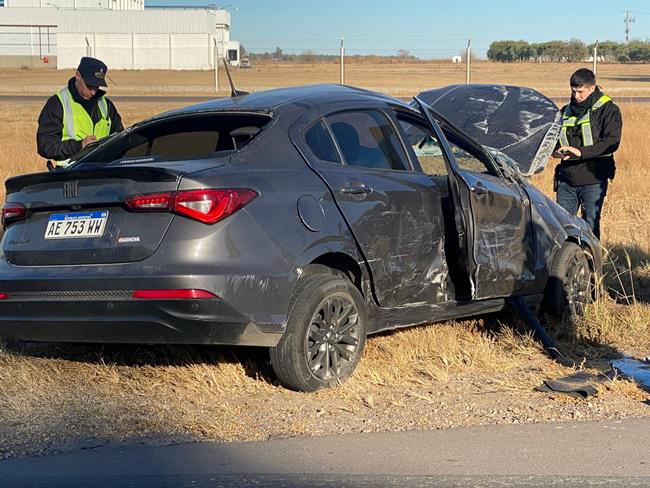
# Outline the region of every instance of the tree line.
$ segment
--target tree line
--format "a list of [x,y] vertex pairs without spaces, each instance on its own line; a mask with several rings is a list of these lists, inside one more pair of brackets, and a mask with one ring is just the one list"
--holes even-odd
[[[539,43],[531,43],[522,40],[516,41],[509,40],[495,41],[491,43],[487,53],[488,59],[503,62],[531,61],[542,62],[582,62],[592,58],[594,44],[588,44],[576,39],[568,41],[562,41],[558,40]],[[632,41],[627,45],[613,41],[606,41],[598,44],[598,60],[608,62],[635,63],[650,62],[650,42],[644,41]]]
[[[288,54],[280,47],[276,47],[274,51],[257,53],[249,52],[240,44],[241,58],[248,57],[254,62],[265,61],[279,61],[300,64],[330,63],[339,62],[340,54],[320,54],[312,50],[306,50],[301,53]],[[345,59],[349,62],[359,61],[360,62],[384,62],[388,61],[397,63],[421,61],[409,51],[404,49],[399,49],[395,55],[371,55],[347,54]]]

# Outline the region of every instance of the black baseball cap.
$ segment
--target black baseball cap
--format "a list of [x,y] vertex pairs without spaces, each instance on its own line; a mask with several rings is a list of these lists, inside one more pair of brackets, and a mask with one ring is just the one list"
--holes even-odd
[[82,57],[77,69],[87,86],[92,87],[107,87],[105,79],[108,68],[103,62],[95,58],[89,57]]

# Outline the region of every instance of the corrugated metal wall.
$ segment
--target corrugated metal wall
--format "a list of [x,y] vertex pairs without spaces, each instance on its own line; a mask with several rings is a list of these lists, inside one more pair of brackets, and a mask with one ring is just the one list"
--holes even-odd
[[[57,55],[57,68],[62,69],[75,68],[82,56],[91,55],[100,58],[112,69],[210,69],[214,67],[214,43],[216,38],[222,57],[230,38],[229,32],[230,14],[226,11],[207,9],[149,9],[141,11],[67,10],[28,8],[3,8],[0,12],[0,24],[22,24],[22,27],[0,28],[0,55]],[[32,27],[36,24],[45,24],[58,26],[45,29]]]
[[[73,68],[77,66],[80,58],[88,54],[101,59],[112,69],[194,69],[205,70],[213,68],[214,64],[213,38],[212,34],[120,34],[84,33],[60,33],[58,35],[58,50],[57,65],[59,69]],[[90,44],[90,48],[87,52],[86,38]]]
[[44,8],[79,9],[96,9],[100,8],[107,9],[123,9],[140,10],[144,9],[144,0],[9,0],[4,2],[6,6],[11,8],[18,7],[40,7]]
[[18,8],[2,7],[0,11],[0,24],[8,25],[0,28],[0,55],[9,55],[18,56],[31,55],[38,56],[55,54],[56,50],[57,14],[57,9],[25,8]]
[[48,24],[57,25],[59,17],[58,16],[58,10],[53,8],[17,8],[3,7],[0,11],[0,24],[16,24],[25,25]]
[[230,25],[230,17],[228,12],[211,10],[197,9],[148,9],[143,11],[120,11],[72,10],[62,11],[59,20],[59,32],[64,33],[96,32],[101,33],[203,33],[215,33],[217,23]]
[[0,27],[0,56],[51,56],[56,54],[57,42],[57,37],[56,28],[42,27]]
[[[111,69],[209,69],[213,67],[214,39],[219,41],[221,54],[229,38],[230,16],[228,12],[202,9],[148,9],[144,11],[114,11],[110,12],[68,11],[61,14],[58,35],[57,64],[59,68],[72,68],[76,66],[80,57],[89,53],[103,60]],[[225,25],[217,27],[219,23]]]

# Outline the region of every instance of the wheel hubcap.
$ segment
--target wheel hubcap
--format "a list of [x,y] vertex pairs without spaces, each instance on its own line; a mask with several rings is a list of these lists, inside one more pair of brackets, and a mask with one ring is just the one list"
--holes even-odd
[[359,345],[359,313],[354,303],[349,297],[341,296],[326,298],[319,306],[311,320],[306,340],[307,344],[307,362],[312,373],[321,380],[327,380],[340,377],[348,365],[353,361],[356,356]]

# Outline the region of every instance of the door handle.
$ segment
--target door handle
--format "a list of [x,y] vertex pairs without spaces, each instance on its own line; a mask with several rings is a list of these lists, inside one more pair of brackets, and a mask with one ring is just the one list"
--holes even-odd
[[355,195],[367,195],[373,192],[373,189],[364,185],[357,186],[346,186],[339,188],[339,191],[344,194]]
[[471,191],[477,195],[483,195],[488,193],[488,189],[480,182],[476,182],[478,183],[474,186],[469,188]]

